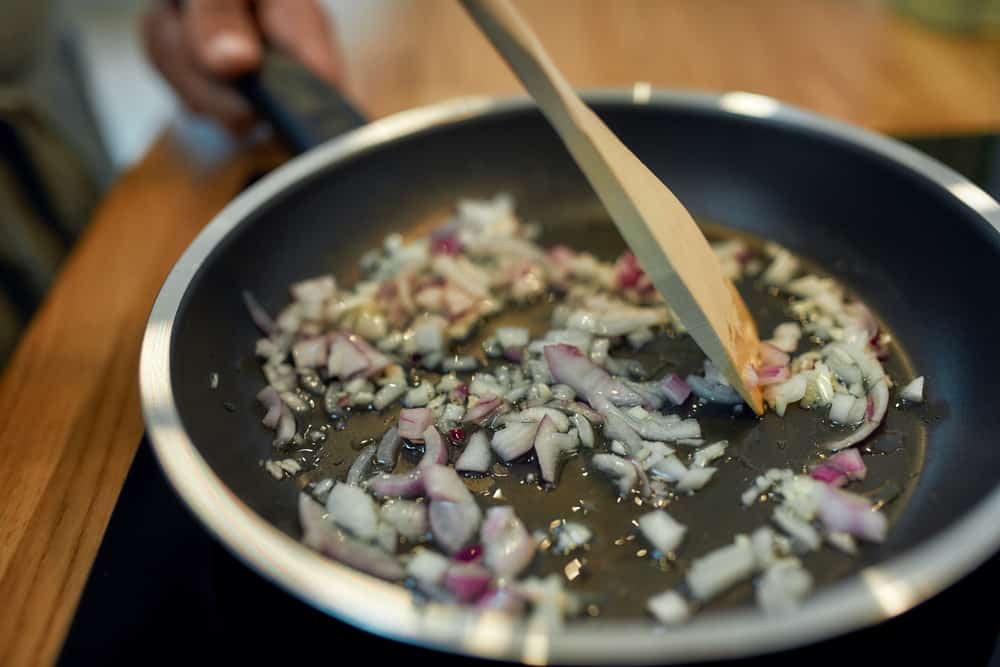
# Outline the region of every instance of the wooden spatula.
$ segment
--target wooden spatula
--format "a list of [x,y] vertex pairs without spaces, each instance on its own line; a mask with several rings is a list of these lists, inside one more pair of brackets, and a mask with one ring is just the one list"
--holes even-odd
[[462,0],[465,7],[538,104],[597,193],[642,268],[702,350],[757,414],[764,412],[759,388],[748,386],[741,375],[748,364],[756,363],[759,345],[756,327],[741,297],[724,274],[719,261],[688,211],[666,186],[586,107],[549,57],[537,37],[508,0]]

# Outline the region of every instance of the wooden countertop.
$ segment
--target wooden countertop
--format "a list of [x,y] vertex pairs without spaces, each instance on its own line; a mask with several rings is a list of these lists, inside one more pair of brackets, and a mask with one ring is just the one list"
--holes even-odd
[[[0,380],[0,594],[8,611],[0,628],[0,665],[54,662],[143,428],[138,404],[137,359],[145,318],[163,278],[186,245],[255,170],[280,162],[283,153],[269,145],[238,145],[180,118],[109,192]],[[686,2],[525,0],[520,5],[572,82],[579,87],[624,87],[643,80],[656,87],[759,92],[883,132],[957,132],[1000,127],[1000,42],[932,32],[870,0],[691,0]],[[336,0],[333,11],[345,43],[351,95],[374,117],[460,95],[520,93],[514,79],[451,0],[370,0],[364,3]]]

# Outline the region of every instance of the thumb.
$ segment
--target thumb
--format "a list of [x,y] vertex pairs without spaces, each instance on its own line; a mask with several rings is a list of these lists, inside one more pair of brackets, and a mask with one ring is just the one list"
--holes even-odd
[[261,56],[261,43],[248,0],[188,0],[184,7],[184,23],[190,42],[193,46],[197,62],[207,73],[220,78],[228,78],[255,69],[259,64]]
[[303,0],[292,2],[277,0],[259,0],[257,7],[257,15],[262,29],[268,40],[285,53],[289,54],[332,85],[341,85],[343,81],[343,67],[338,39],[334,27],[323,10],[315,0]]

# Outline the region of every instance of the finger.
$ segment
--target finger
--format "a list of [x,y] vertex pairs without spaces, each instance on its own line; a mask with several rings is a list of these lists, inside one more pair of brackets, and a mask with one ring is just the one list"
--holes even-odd
[[[187,0],[183,12],[184,26],[197,63],[209,74],[221,78],[228,78],[256,69],[259,65],[261,54],[260,38],[247,0]],[[289,7],[300,3],[291,1]]]
[[343,81],[343,65],[338,37],[330,20],[316,0],[299,0],[295,2],[284,0],[259,0],[257,7],[257,12],[260,25],[267,39],[277,47],[295,58],[315,73],[333,85],[341,85]]
[[149,58],[181,99],[186,107],[197,113],[212,117],[238,133],[250,129],[257,121],[250,107],[241,96],[224,84],[212,79],[196,62],[183,25],[181,16],[166,0],[155,4],[145,16],[143,22],[143,36]]

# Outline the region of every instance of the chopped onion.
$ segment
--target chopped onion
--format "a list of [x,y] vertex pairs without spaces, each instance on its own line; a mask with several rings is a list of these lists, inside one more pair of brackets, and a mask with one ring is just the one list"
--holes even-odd
[[283,404],[276,390],[270,386],[266,386],[258,393],[256,397],[259,403],[266,409],[266,413],[262,420],[263,425],[271,429],[277,428],[282,412]]
[[338,333],[331,336],[327,368],[330,376],[345,379],[355,376],[369,368],[369,359],[346,335]]
[[380,513],[380,519],[390,525],[404,537],[410,540],[416,540],[422,538],[428,531],[427,509],[425,504],[407,500],[391,500],[382,506]]
[[480,610],[487,610],[504,612],[516,616],[520,615],[523,611],[525,606],[525,601],[523,597],[515,591],[510,588],[490,588],[476,601],[476,608]]
[[924,376],[919,376],[906,385],[900,392],[900,397],[908,402],[919,403],[923,401],[924,381]]
[[865,422],[857,429],[843,438],[827,444],[825,448],[835,451],[849,447],[864,440],[879,427],[885,415],[888,405],[888,390],[884,377],[876,382],[869,392],[869,397],[872,402],[872,410],[870,415],[866,415]]
[[280,415],[275,438],[273,442],[274,446],[280,446],[285,445],[292,441],[295,436],[297,428],[295,419],[291,410],[282,402]]
[[692,390],[691,386],[687,383],[679,376],[675,374],[669,374],[660,381],[662,390],[665,396],[673,405],[678,406],[684,403],[690,395]]
[[852,423],[850,420],[850,413],[855,401],[855,397],[849,394],[843,393],[836,393],[833,398],[829,414],[830,421],[836,424],[847,424]]
[[377,496],[395,498],[414,498],[424,494],[424,484],[422,471],[419,467],[413,471],[405,474],[388,474],[378,475],[369,482],[369,489]]
[[327,500],[326,507],[334,521],[340,526],[355,536],[365,541],[373,541],[377,535],[378,511],[374,500],[361,488],[347,484],[337,484],[332,489]]
[[756,559],[749,539],[739,535],[734,543],[711,552],[704,556],[693,561],[688,571],[686,581],[693,596],[700,601],[706,601],[752,575],[756,565]]
[[539,426],[538,422],[518,423],[509,423],[501,430],[494,432],[491,443],[492,450],[505,462],[510,462],[529,452],[533,447],[535,436]]
[[620,495],[625,496],[629,495],[636,486],[638,479],[638,471],[636,466],[624,458],[610,454],[595,454],[591,462],[595,468],[607,474],[616,482]]
[[457,552],[469,542],[477,532],[481,517],[481,510],[474,500],[466,502],[454,502],[446,500],[432,500],[429,507],[428,514],[429,522],[435,541],[449,553]]
[[515,577],[530,564],[534,556],[536,544],[521,521],[510,506],[488,508],[481,530],[481,538],[483,546],[483,560],[487,567],[499,577]]
[[377,547],[348,538],[323,518],[323,508],[306,494],[300,494],[299,507],[299,514],[303,532],[303,541],[306,545],[359,570],[393,582],[404,578],[404,571],[394,556]]
[[719,458],[724,455],[729,441],[723,440],[704,447],[698,450],[694,455],[692,463],[697,467],[705,467],[711,462]]
[[371,443],[360,450],[357,457],[350,467],[346,477],[346,484],[355,486],[360,484],[371,465],[373,459],[376,453],[377,446]]
[[406,574],[416,580],[425,590],[439,586],[443,581],[445,575],[451,564],[448,558],[438,553],[425,548],[419,548],[410,559],[406,567]]
[[666,592],[650,597],[646,606],[647,610],[660,622],[666,625],[673,625],[686,622],[690,616],[690,610],[688,604],[681,595],[674,591],[666,591]]
[[814,551],[819,548],[821,539],[817,530],[809,523],[798,516],[794,511],[783,505],[776,508],[772,517],[775,523],[791,537],[796,548],[800,551]]
[[577,348],[564,344],[546,345],[544,353],[549,369],[556,381],[570,386],[592,406],[601,411],[601,405],[610,402],[616,405],[620,404],[639,405],[642,401],[640,396],[615,379],[604,370],[585,357]]
[[576,446],[577,436],[558,432],[555,421],[549,415],[545,415],[539,423],[533,444],[543,480],[551,485],[557,483],[558,465],[561,454],[565,451],[570,451]]
[[575,414],[572,418],[573,424],[577,431],[580,441],[584,447],[591,448],[595,447],[595,441],[593,429],[589,421],[581,414]]
[[423,434],[422,440],[424,441],[425,449],[424,455],[421,460],[420,466],[439,465],[443,465],[447,463],[448,457],[447,447],[440,432],[433,425],[427,427]]
[[764,574],[757,583],[756,592],[757,601],[760,607],[769,613],[787,613],[797,608],[801,601],[810,591],[812,587],[812,577],[802,566],[801,562],[793,557],[776,561],[765,570]]
[[476,431],[470,438],[468,443],[455,464],[455,469],[460,472],[479,473],[488,473],[493,460],[489,439],[485,431]]
[[773,385],[782,383],[788,380],[790,376],[788,366],[765,366],[757,370],[758,386],[764,386]]
[[401,437],[414,442],[419,442],[423,441],[423,434],[433,422],[433,415],[430,409],[426,408],[407,408],[400,411],[398,427],[398,432]]
[[788,365],[790,361],[790,357],[788,353],[777,347],[773,344],[765,341],[761,343],[760,351],[761,363],[765,366],[775,366],[779,367]]
[[690,468],[681,478],[676,486],[676,490],[680,492],[691,492],[703,488],[710,480],[718,469],[711,467],[701,467],[699,468]]
[[502,400],[496,395],[488,394],[481,397],[465,414],[464,421],[468,423],[477,423],[481,424],[495,413],[502,406]]
[[883,513],[874,509],[869,501],[863,496],[824,486],[818,513],[819,518],[830,531],[847,533],[875,543],[884,541],[888,526],[887,519]]
[[390,467],[394,466],[398,455],[399,449],[402,443],[402,438],[397,427],[394,426],[389,428],[383,436],[377,448],[376,455],[376,460],[380,465]]
[[291,348],[292,355],[296,368],[302,369],[307,368],[319,368],[327,365],[327,341],[325,337],[319,336],[318,336],[297,341]]
[[429,464],[425,466],[421,465],[426,493],[431,500],[441,500],[459,503],[470,503],[475,504],[474,498],[454,469],[444,465]]
[[664,510],[658,509],[640,516],[638,520],[638,527],[645,537],[661,554],[666,555],[675,551],[682,541],[687,530],[685,526],[674,519]]
[[478,562],[452,562],[443,576],[443,586],[450,591],[459,602],[466,603],[474,601],[485,592],[492,578],[491,572]]

